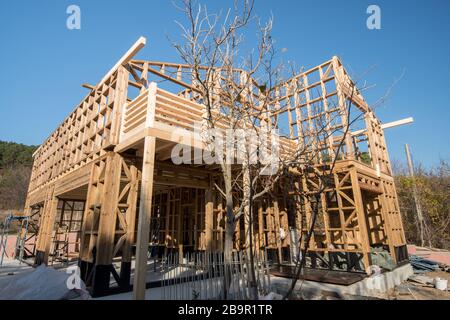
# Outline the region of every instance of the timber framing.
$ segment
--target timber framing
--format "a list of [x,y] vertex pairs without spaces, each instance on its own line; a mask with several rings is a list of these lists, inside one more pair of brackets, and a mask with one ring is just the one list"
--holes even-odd
[[[170,159],[173,145],[187,142],[201,149],[206,147],[194,130],[194,124],[204,122],[205,107],[199,99],[199,88],[193,80],[192,69],[187,65],[134,59],[134,55],[145,45],[145,38],[140,38],[97,85],[85,86],[90,91],[73,111],[42,144],[35,153],[32,173],[26,203],[26,211],[35,221],[34,247],[28,251],[35,255],[36,264],[47,263],[54,259],[55,227],[66,209],[58,204],[67,200],[83,202],[83,217],[78,229],[72,231],[77,234],[75,254],[84,279],[96,295],[107,294],[112,276],[124,290],[134,284],[135,298],[142,299],[145,288],[145,276],[149,244],[160,248],[159,252],[223,251],[225,208],[224,198],[214,186],[221,183],[219,168],[213,165],[174,165]],[[308,145],[318,169],[336,162],[329,184],[316,204],[304,195],[319,188],[318,174],[302,174],[292,184],[284,180],[268,195],[253,203],[254,245],[259,250],[269,250],[278,263],[292,262],[298,238],[303,242],[310,223],[313,205],[318,205],[320,209],[318,220],[309,244],[310,266],[369,272],[371,248],[380,247],[387,249],[397,264],[405,260],[405,238],[382,125],[353,82],[336,56],[329,60],[288,80],[270,92],[271,102],[263,122],[286,132],[281,142],[287,152],[293,152],[300,146]],[[236,227],[235,250],[244,250],[246,226],[239,222]],[[345,128],[353,118],[345,111],[347,106],[351,107],[353,116],[360,118],[352,124],[340,147]],[[325,118],[327,125],[320,133],[313,130],[317,118]],[[257,99],[258,93],[255,81],[250,81],[248,92]],[[131,280],[131,261],[135,261],[134,281]],[[226,128],[226,122],[217,121],[218,128]],[[235,70],[242,75],[245,70]]]

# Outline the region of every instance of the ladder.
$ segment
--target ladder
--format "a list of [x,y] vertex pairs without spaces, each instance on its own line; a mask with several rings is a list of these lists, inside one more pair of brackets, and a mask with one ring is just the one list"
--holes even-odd
[[29,223],[29,216],[15,215],[11,213],[4,220],[1,234],[0,243],[0,266],[2,266],[5,254],[7,256],[6,249],[7,251],[7,245],[8,237],[10,234],[11,222],[16,221],[20,223],[17,234],[15,248],[13,256],[14,259],[18,258],[19,261],[22,262]]

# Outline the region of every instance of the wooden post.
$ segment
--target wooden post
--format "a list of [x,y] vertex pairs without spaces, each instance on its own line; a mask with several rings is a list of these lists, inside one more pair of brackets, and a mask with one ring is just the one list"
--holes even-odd
[[258,250],[262,249],[261,248],[261,246],[267,246],[264,230],[264,223],[263,210],[262,206],[261,201],[258,201],[258,225],[259,233],[258,231],[259,237],[259,243],[257,249]]
[[[347,110],[347,103],[343,88],[345,84],[343,83],[344,79],[344,75],[342,70],[343,68],[340,64],[338,59],[335,55],[332,60],[333,62],[333,67],[336,78],[335,77],[336,84],[337,94],[339,102],[339,107],[341,114],[341,122],[344,130],[346,130],[350,125],[347,118],[348,116],[349,110]],[[354,153],[351,135],[348,134],[344,137],[346,149],[345,156],[348,159],[354,159]],[[354,92],[357,88],[351,88],[353,94],[355,95],[358,93]]]
[[132,181],[130,182],[131,186],[130,187],[128,200],[127,202],[128,206],[126,214],[126,220],[127,226],[125,242],[123,246],[122,254],[121,271],[120,277],[124,285],[128,287],[130,283],[131,266],[132,256],[132,246],[135,240],[135,224],[136,216],[137,198],[139,178],[138,177],[138,171],[135,165],[130,166],[130,170]]
[[276,238],[276,242],[278,253],[278,261],[280,265],[283,261],[282,256],[282,243],[280,231],[281,227],[280,220],[280,215],[279,211],[278,200],[274,200],[276,201],[273,201],[273,206],[275,222],[275,231],[274,233]]
[[127,223],[127,237],[124,248],[125,248],[123,255],[124,261],[131,262],[131,247],[134,242],[134,236],[136,213],[137,198],[138,186],[138,176],[137,169],[134,165],[130,167],[131,174],[133,178],[132,184],[130,188],[130,195],[128,201],[128,207],[126,219]]
[[[136,246],[136,255],[134,279],[133,294],[133,298],[137,300],[145,300],[147,261],[149,245],[149,237],[152,209],[153,182],[154,174],[156,138],[151,136],[146,136],[144,140],[144,149],[143,160],[142,177],[139,212],[137,237]],[[154,127],[156,102],[156,97],[157,85],[153,81],[149,86],[148,91],[148,95],[146,117],[145,128]]]
[[213,247],[213,212],[214,207],[213,203],[212,186],[211,176],[210,179],[209,187],[205,192],[205,233],[206,251],[212,251]]
[[100,215],[98,225],[98,233],[95,245],[96,255],[95,259],[93,285],[93,296],[99,296],[106,294],[109,289],[110,277],[113,266],[112,265],[113,256],[117,214],[117,210],[122,168],[122,157],[116,153],[109,153],[107,157],[106,162],[104,181],[104,185],[100,200]]
[[127,96],[128,82],[129,72],[123,66],[119,66],[117,73],[117,80],[114,98],[114,102],[113,109],[111,131],[110,135],[109,140],[105,146],[107,149],[110,146],[114,146],[118,144],[120,139],[120,132],[122,117],[123,110],[124,106],[127,101]]
[[[388,198],[386,192],[388,191],[386,190],[383,191],[385,192],[377,197],[380,199],[381,207],[381,212],[384,223],[384,228],[386,233],[387,241],[389,247],[389,251],[394,260],[398,263],[394,245],[395,241],[394,236],[395,236],[392,230],[391,221],[391,205],[392,199]],[[384,185],[385,183],[384,181],[380,182]]]
[[183,234],[182,229],[183,231],[184,213],[181,204],[184,189],[180,188],[180,195],[175,207],[175,209],[177,213],[177,230],[175,230],[176,234],[176,238],[178,250],[179,257],[179,263],[181,264],[183,260]]
[[114,240],[116,225],[117,202],[119,195],[120,180],[121,174],[121,163],[122,159],[120,155],[115,153],[108,155],[105,172],[105,186],[103,192],[101,203],[102,203],[99,223],[97,243],[97,249],[101,248],[101,250],[97,250],[97,254],[96,263],[100,265],[108,265],[112,263],[112,255],[114,247]]
[[134,299],[141,300],[145,299],[146,278],[147,264],[147,256],[149,245],[149,238],[151,215],[151,208],[153,188],[154,163],[155,161],[155,146],[156,138],[154,137],[146,136],[144,143],[144,153],[142,175],[142,181],[140,197],[140,201],[138,225],[138,229],[136,247],[136,258],[134,280],[133,295]]
[[359,230],[360,237],[363,254],[363,259],[365,267],[366,273],[370,275],[370,261],[369,256],[370,250],[370,246],[368,234],[368,230],[366,220],[366,216],[364,210],[364,205],[363,205],[361,192],[358,180],[356,168],[352,167],[354,168],[350,168],[351,181],[352,185],[353,194],[356,208]]
[[366,125],[368,145],[369,149],[368,149],[371,160],[372,167],[379,172],[380,168],[379,163],[379,158],[377,150],[377,147],[374,140],[374,133],[372,125],[372,116],[370,112],[369,112],[364,115],[365,126]]
[[413,195],[417,217],[419,233],[420,233],[421,246],[424,246],[424,222],[423,218],[422,209],[419,200],[418,192],[415,179],[414,173],[414,169],[408,144],[405,144],[405,149],[407,160],[409,172],[411,178],[413,182],[412,187],[413,185]]
[[43,263],[47,265],[51,245],[52,237],[52,232],[57,209],[58,199],[54,195],[54,186],[52,186],[47,193],[46,198],[43,209],[43,213],[41,219],[37,242],[37,251],[35,260],[35,264],[39,265]]
[[58,199],[57,197],[53,196],[48,205],[46,209],[47,221],[46,228],[45,226],[46,231],[44,241],[44,263],[47,264],[51,247],[52,241],[52,235],[57,211]]

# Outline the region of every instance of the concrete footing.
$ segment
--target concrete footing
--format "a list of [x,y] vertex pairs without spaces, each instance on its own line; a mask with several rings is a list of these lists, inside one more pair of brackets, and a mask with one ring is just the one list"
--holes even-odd
[[[293,296],[296,297],[306,299],[316,299],[325,296],[333,296],[337,298],[345,299],[346,296],[354,296],[375,297],[390,290],[409,278],[413,273],[412,266],[408,263],[391,271],[376,275],[373,275],[353,284],[348,286],[298,280]],[[292,279],[277,277],[271,277],[271,283],[273,291],[283,295],[287,291],[290,286]]]

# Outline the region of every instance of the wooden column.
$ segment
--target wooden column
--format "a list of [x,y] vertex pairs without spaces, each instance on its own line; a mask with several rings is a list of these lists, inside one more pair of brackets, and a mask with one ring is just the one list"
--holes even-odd
[[179,263],[181,264],[183,260],[183,234],[182,229],[183,231],[184,216],[183,207],[182,209],[181,202],[183,197],[183,193],[184,189],[180,187],[179,192],[179,199],[177,202],[175,207],[178,214],[177,217],[177,230],[175,230],[176,234],[176,244],[178,248],[178,253]]
[[375,146],[374,136],[375,134],[373,130],[372,123],[372,113],[368,112],[364,114],[364,119],[367,132],[366,134],[368,142],[368,149],[371,160],[372,167],[379,172],[380,168],[379,162],[379,158],[376,145]]
[[99,213],[101,205],[101,196],[103,188],[103,184],[100,180],[104,181],[103,171],[104,172],[105,161],[103,159],[92,164],[85,205],[81,230],[80,244],[79,265],[81,270],[82,278],[85,282],[90,271],[88,267],[93,265],[94,259],[92,252],[96,242],[95,240],[96,236],[93,231],[94,227],[94,222]]
[[54,229],[55,220],[57,212],[58,198],[54,196],[53,196],[47,209],[48,210],[45,240],[45,241],[44,261],[47,265],[52,242],[53,227]]
[[137,199],[139,178],[138,175],[138,171],[135,165],[131,165],[129,169],[132,180],[130,183],[130,187],[129,194],[127,201],[128,207],[126,213],[126,225],[127,223],[125,239],[122,250],[121,272],[120,277],[122,281],[125,286],[129,286],[130,282],[131,267],[132,255],[132,246],[135,240],[135,223],[136,219]]
[[[393,230],[393,224],[392,220],[394,212],[393,212],[392,208],[395,204],[392,202],[397,200],[392,198],[388,193],[388,189],[386,185],[389,182],[382,180],[381,182],[383,186],[383,190],[384,190],[383,194],[379,195],[379,198],[381,202],[381,213],[383,220],[384,225],[384,229],[386,233],[387,241],[389,247],[389,251],[393,259],[398,263],[398,259],[395,248],[396,244],[395,237],[395,230]],[[401,233],[404,235],[404,232]],[[400,221],[401,224],[401,218]]]
[[99,225],[97,243],[97,249],[101,248],[101,250],[97,250],[97,254],[96,263],[99,265],[108,265],[112,263],[112,255],[114,247],[114,239],[116,227],[116,221],[117,205],[119,194],[121,171],[121,156],[118,154],[109,154],[107,159],[105,173],[105,187],[103,191],[100,219],[99,220]]
[[210,179],[209,187],[205,192],[205,233],[206,251],[212,251],[213,247],[213,221],[214,207],[213,200],[212,187],[211,176]]
[[264,223],[263,210],[261,201],[258,201],[258,230],[259,228],[258,234],[259,238],[257,250],[261,250],[261,246],[267,246],[267,244],[265,240]]
[[94,296],[100,296],[106,294],[109,289],[110,276],[113,269],[112,263],[115,241],[115,236],[118,205],[122,168],[122,158],[119,154],[113,153],[109,153],[106,160],[103,192],[100,196],[100,213],[98,225],[98,233],[95,245],[96,253],[92,288]]
[[170,224],[170,220],[172,211],[171,209],[172,207],[171,202],[171,198],[172,190],[168,190],[167,193],[166,211],[164,239],[165,246],[164,250],[164,255],[167,255],[167,250],[169,245],[170,245],[169,241],[170,235],[169,237],[170,230],[169,226]]
[[356,208],[358,223],[360,239],[363,252],[363,259],[366,272],[370,275],[370,258],[369,260],[370,247],[367,224],[361,192],[358,181],[357,173],[356,168],[352,167],[354,168],[350,168],[351,180],[354,199]]
[[154,163],[155,161],[155,137],[146,136],[144,144],[144,153],[142,175],[142,181],[140,197],[140,201],[138,225],[138,229],[136,247],[136,258],[134,278],[133,297],[136,299],[141,300],[145,299],[146,278],[147,264],[147,256],[149,245],[149,237],[151,217],[151,208],[153,188]]
[[43,209],[43,213],[41,219],[39,232],[37,242],[37,251],[35,261],[37,265],[43,264],[41,263],[47,264],[52,240],[52,235],[54,223],[57,211],[58,198],[54,194],[54,186],[51,186],[47,194]]
[[[344,80],[345,74],[344,76],[343,68],[340,64],[338,59],[335,55],[332,60],[335,77],[336,86],[340,112],[341,122],[344,130],[346,130],[350,125],[347,118],[349,112],[346,97],[344,91]],[[351,134],[347,134],[344,139],[345,139],[345,143],[346,149],[345,157],[348,159],[354,159],[354,153]],[[348,88],[353,91],[352,94],[357,95],[356,88]]]
[[276,199],[274,202],[273,200],[273,205],[275,224],[275,232],[274,232],[276,239],[276,243],[278,251],[278,261],[280,265],[282,262],[282,241],[280,237],[281,236],[280,231],[281,226],[280,221],[280,216],[278,202]]
[[112,117],[111,131],[109,139],[105,146],[107,149],[110,145],[112,147],[118,144],[120,139],[120,130],[121,126],[122,114],[124,106],[127,101],[128,87],[128,81],[129,73],[124,66],[119,66],[117,72],[116,85],[115,89],[113,106]]
[[[149,245],[149,237],[152,208],[152,199],[155,161],[155,153],[156,137],[146,136],[144,140],[144,148],[142,172],[139,212],[136,248],[136,255],[134,279],[133,292],[133,298],[137,300],[145,300],[147,262]],[[155,117],[156,99],[157,85],[153,82],[149,84],[145,127],[149,128],[154,126]]]

